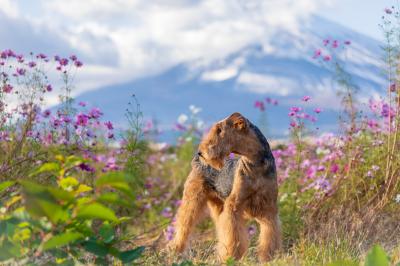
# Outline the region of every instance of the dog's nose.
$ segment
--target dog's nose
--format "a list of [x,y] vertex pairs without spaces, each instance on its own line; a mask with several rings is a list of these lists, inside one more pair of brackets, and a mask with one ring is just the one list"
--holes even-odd
[[202,156],[202,153],[200,152],[196,153],[200,156]]

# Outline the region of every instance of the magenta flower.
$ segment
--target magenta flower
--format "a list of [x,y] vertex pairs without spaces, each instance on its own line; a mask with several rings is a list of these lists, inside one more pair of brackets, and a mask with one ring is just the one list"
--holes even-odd
[[91,109],[88,114],[90,118],[98,119],[99,117],[103,115],[103,114],[99,108],[98,108],[95,107]]
[[339,168],[339,166],[338,165],[334,163],[334,164],[331,165],[330,172],[334,174],[336,174],[338,172]]
[[327,55],[323,57],[323,60],[326,61],[330,61],[332,59],[330,55]]
[[314,112],[318,114],[322,112],[323,111],[319,108],[316,108],[315,107]]
[[21,76],[25,75],[26,71],[25,69],[21,68],[17,68],[16,71],[17,74]]
[[12,91],[13,87],[9,84],[5,84],[3,87],[3,92],[6,93],[10,93]]
[[301,111],[302,110],[301,107],[294,107],[296,106],[292,107],[291,106],[290,111],[291,111],[296,113]]
[[107,127],[108,130],[113,130],[113,125],[111,121],[108,121],[103,124]]
[[77,60],[74,62],[74,65],[78,68],[82,66],[83,64],[81,61]]
[[332,44],[332,46],[334,49],[338,47],[339,46],[339,42],[336,40],[334,40]]
[[49,117],[51,115],[51,111],[49,110],[45,110],[42,115],[44,115],[42,116],[46,118]]
[[82,101],[77,104],[80,106],[84,107],[88,104],[86,102],[82,102]]
[[291,120],[290,126],[293,128],[297,126],[296,122],[292,121]]
[[41,53],[37,55],[36,58],[41,59],[46,59],[47,57],[45,54]]
[[23,55],[21,54],[22,55],[17,55],[16,58],[19,63],[23,63],[24,61]]
[[81,126],[86,126],[88,123],[88,116],[82,113],[80,113],[76,116],[75,121],[76,125]]
[[328,39],[324,39],[323,41],[323,45],[326,46],[330,43],[330,40]]
[[391,11],[393,10],[389,8],[385,8],[384,11],[385,13],[390,15],[390,13],[391,15],[393,11]]
[[302,101],[306,102],[310,100],[312,98],[309,96],[304,96],[302,99]]
[[114,138],[114,134],[111,132],[110,131],[107,135],[107,138],[110,139]]
[[59,60],[59,64],[62,66],[67,66],[69,61],[67,58],[62,58]]
[[254,106],[256,108],[260,110],[260,111],[264,111],[265,110],[265,106],[263,102],[261,101],[255,101]]
[[320,55],[321,57],[322,51],[321,49],[318,49],[314,51],[313,59],[314,58],[318,58]]

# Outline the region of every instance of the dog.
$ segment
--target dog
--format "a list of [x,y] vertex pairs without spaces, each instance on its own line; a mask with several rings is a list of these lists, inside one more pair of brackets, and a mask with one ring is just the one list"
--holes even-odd
[[[259,225],[260,231],[258,245],[258,255],[261,262],[270,261],[281,247],[281,233],[277,202],[278,188],[275,161],[269,145],[266,139],[259,129],[247,119],[239,113],[235,113],[213,125],[208,133],[201,141],[198,150],[191,163],[192,168],[184,186],[182,202],[177,212],[174,237],[168,246],[175,251],[181,253],[185,250],[192,229],[199,221],[207,208],[215,224],[218,239],[217,252],[220,260],[225,261],[231,257],[238,260],[244,256],[249,244],[246,223],[249,219],[255,219]],[[231,153],[236,154],[238,158],[230,158]]]

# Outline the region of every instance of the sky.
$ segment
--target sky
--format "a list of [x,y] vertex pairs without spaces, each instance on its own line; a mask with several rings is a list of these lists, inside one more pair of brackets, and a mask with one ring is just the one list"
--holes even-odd
[[79,76],[76,94],[113,84],[122,83],[142,76],[155,74],[177,64],[196,60],[205,64],[233,53],[262,38],[267,38],[277,31],[282,30],[298,33],[300,23],[315,15],[321,16],[376,39],[382,39],[378,25],[384,8],[396,4],[397,0],[236,0],[204,0],[200,1],[188,0],[68,0],[0,0],[0,37],[1,41],[0,49],[12,48],[20,52],[43,52],[51,55],[58,53],[62,55],[77,54],[86,65]]

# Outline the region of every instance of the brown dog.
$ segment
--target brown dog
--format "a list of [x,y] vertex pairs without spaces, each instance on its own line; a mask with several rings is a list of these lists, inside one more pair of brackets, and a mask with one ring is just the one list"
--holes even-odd
[[[259,259],[264,262],[270,260],[275,252],[280,248],[281,242],[280,224],[278,214],[277,199],[278,191],[275,161],[267,141],[259,129],[239,113],[235,113],[227,118],[215,124],[200,143],[198,153],[192,161],[192,169],[186,181],[183,194],[182,203],[178,211],[176,225],[176,234],[169,247],[178,252],[184,252],[190,232],[201,217],[207,206],[216,225],[218,241],[218,253],[220,258],[223,262],[230,257],[241,259],[248,247],[248,233],[245,226],[248,219],[254,219],[259,223],[260,231],[258,249]],[[230,153],[240,155],[239,159],[228,159]]]

